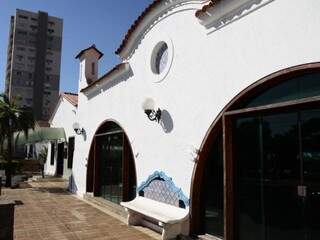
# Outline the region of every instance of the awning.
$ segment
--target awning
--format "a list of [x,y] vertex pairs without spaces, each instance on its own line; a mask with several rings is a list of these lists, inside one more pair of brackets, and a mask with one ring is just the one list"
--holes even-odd
[[27,139],[23,131],[14,133],[14,137],[15,145],[17,146],[22,145],[35,143],[39,142],[50,141],[56,140],[65,141],[66,137],[65,138],[65,133],[63,128],[56,128],[43,127],[39,128],[35,128],[34,130],[30,129],[28,132],[28,137]]

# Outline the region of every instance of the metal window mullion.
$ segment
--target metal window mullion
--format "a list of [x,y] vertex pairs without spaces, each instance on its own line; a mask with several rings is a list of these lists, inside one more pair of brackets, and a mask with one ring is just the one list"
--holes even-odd
[[96,134],[95,137],[105,136],[119,133],[123,133],[123,130],[114,130],[116,131],[105,132],[107,133]]

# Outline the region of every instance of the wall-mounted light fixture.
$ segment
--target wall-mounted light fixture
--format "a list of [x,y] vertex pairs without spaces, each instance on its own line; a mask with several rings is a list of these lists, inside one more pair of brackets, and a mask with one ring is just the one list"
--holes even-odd
[[159,107],[156,111],[155,108],[155,104],[153,99],[149,98],[148,98],[143,102],[142,107],[145,113],[149,119],[149,120],[153,121],[157,121],[159,124],[159,122],[161,118],[161,111]]
[[72,126],[74,130],[77,135],[80,135],[85,133],[85,130],[82,128],[81,128],[79,123],[78,122],[74,122]]

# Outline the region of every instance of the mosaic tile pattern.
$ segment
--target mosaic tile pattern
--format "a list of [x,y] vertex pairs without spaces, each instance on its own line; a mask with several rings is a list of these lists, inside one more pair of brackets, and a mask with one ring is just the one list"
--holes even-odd
[[139,196],[142,196],[158,201],[182,208],[186,208],[189,204],[189,200],[183,192],[182,189],[177,187],[174,183],[171,177],[169,177],[162,171],[156,171],[148,177],[146,181],[143,181],[137,189]]
[[162,202],[168,204],[178,207],[179,207],[179,197],[178,193],[171,191],[170,187],[167,182],[161,179],[154,179],[144,190],[144,197],[146,197],[150,199]]

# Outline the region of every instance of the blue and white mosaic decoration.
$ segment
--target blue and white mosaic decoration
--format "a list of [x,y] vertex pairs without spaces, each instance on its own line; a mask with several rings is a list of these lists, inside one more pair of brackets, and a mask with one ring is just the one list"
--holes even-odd
[[185,208],[189,205],[189,200],[184,194],[181,188],[176,187],[174,183],[171,178],[167,176],[164,172],[160,171],[161,172],[157,171],[150,175],[146,181],[141,183],[137,190],[139,196],[147,197],[147,198],[158,201],[178,207]]

